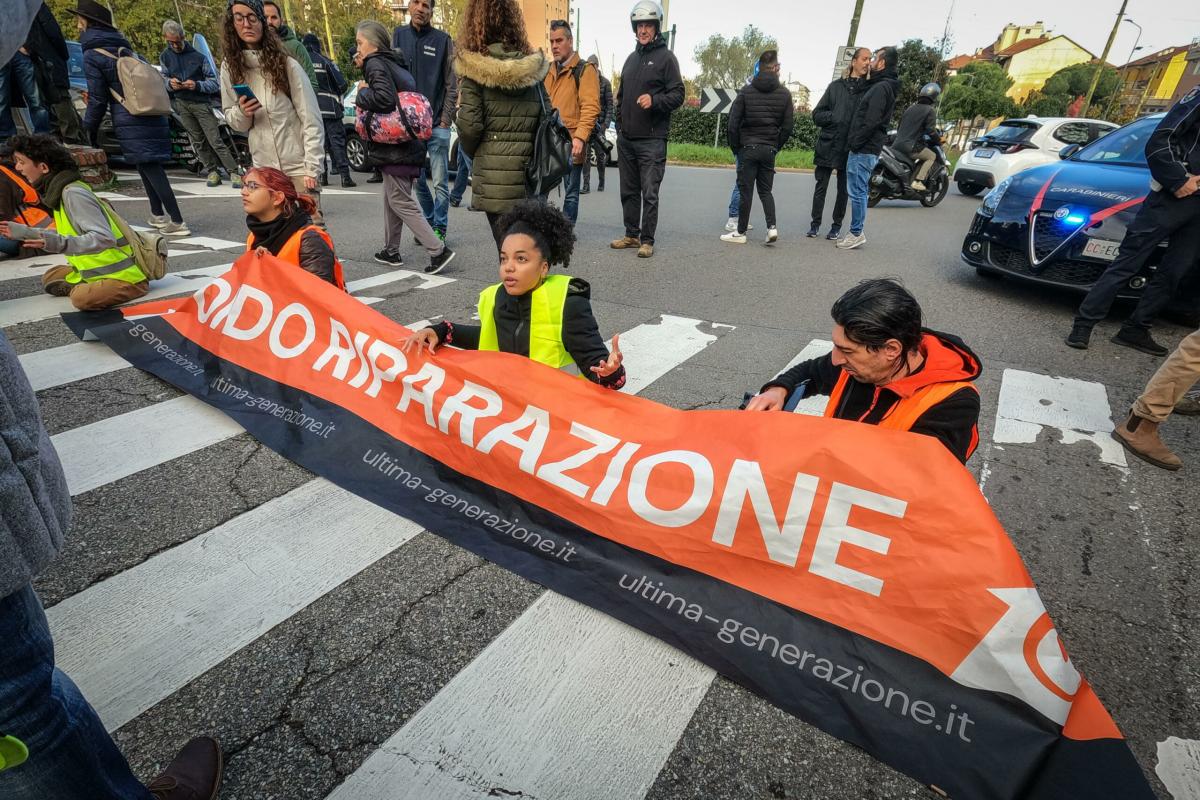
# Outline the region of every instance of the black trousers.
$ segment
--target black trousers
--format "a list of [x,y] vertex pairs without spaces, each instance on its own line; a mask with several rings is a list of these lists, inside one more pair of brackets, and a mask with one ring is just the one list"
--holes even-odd
[[[595,153],[596,161],[596,167],[598,175],[598,185],[602,188],[605,184],[605,173],[607,158],[607,153],[600,137],[595,135],[588,141],[588,148]],[[582,188],[590,190],[590,185],[591,167],[585,159],[582,183]]]
[[653,244],[658,220],[659,196],[660,185],[665,174],[667,143],[665,139],[628,139],[622,136],[618,140],[618,165],[620,176],[620,192],[626,236],[639,239],[642,243]]
[[742,147],[738,156],[737,178],[740,198],[738,232],[743,234],[747,231],[753,203],[753,189],[757,186],[757,192],[762,203],[768,229],[776,227],[776,208],[772,192],[775,173],[775,161],[777,150],[769,146],[757,145],[747,145]]
[[498,223],[503,215],[500,213],[486,212],[486,217],[499,253],[505,231],[501,230]]
[[1099,278],[1080,305],[1074,323],[1092,326],[1106,317],[1118,293],[1142,267],[1161,242],[1169,238],[1169,246],[1132,314],[1124,324],[1126,328],[1148,330],[1157,314],[1163,310],[1175,294],[1181,281],[1200,255],[1200,195],[1179,199],[1165,190],[1150,192],[1122,240],[1118,257]]
[[350,175],[350,167],[346,152],[346,143],[344,123],[341,119],[323,119],[323,123],[325,135],[325,149],[330,157],[329,167],[334,173],[346,176]]
[[833,225],[840,228],[843,222],[847,208],[848,201],[847,178],[844,165],[836,168],[819,166],[814,168],[815,185],[811,213],[812,225],[819,227],[822,221],[827,191],[831,174],[836,171],[836,196],[832,216]]

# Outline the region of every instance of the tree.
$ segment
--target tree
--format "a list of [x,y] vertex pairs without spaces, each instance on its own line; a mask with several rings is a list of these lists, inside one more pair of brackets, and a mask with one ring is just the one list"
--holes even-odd
[[[1025,113],[1040,116],[1068,116],[1076,101],[1086,96],[1096,65],[1092,63],[1080,63],[1063,68],[1047,79],[1042,88],[1031,93],[1023,105]],[[1102,114],[1105,105],[1117,89],[1120,82],[1117,69],[1105,65],[1102,69],[1093,98],[1091,110],[1084,113]]]
[[740,88],[752,76],[755,63],[763,51],[778,48],[776,40],[767,36],[753,25],[745,28],[740,37],[735,36],[728,39],[716,33],[694,50],[694,57],[701,70],[696,79],[697,86],[701,88]]
[[1016,111],[1016,105],[1006,94],[1013,81],[999,65],[985,61],[974,61],[964,66],[960,72],[950,79],[942,96],[941,109],[943,118],[974,123],[981,118],[986,119],[1013,115]]
[[938,48],[925,44],[921,39],[908,39],[898,49],[898,60],[900,87],[895,106],[895,117],[897,121],[906,109],[916,101],[921,87],[925,84],[935,80],[942,62],[942,57]]

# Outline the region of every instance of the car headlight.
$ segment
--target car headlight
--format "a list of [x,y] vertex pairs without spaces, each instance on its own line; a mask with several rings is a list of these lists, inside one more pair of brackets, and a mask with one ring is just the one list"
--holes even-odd
[[980,207],[978,213],[988,217],[993,217],[1005,193],[1013,181],[1011,177],[1003,180],[987,193],[983,199]]

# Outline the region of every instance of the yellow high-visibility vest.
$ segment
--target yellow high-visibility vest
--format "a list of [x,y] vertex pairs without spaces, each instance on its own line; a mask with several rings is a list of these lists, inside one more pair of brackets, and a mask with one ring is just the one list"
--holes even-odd
[[[105,214],[117,246],[94,254],[80,255],[66,255],[67,262],[74,270],[63,278],[67,283],[74,284],[102,279],[113,279],[133,284],[148,280],[134,260],[132,247],[106,209]],[[64,236],[79,236],[65,211],[65,202],[54,209],[54,219],[57,231]],[[76,183],[90,191],[90,187],[80,181]]]
[[[579,375],[578,367],[562,342],[562,329],[564,308],[571,278],[564,275],[549,276],[530,293],[531,304],[530,319],[529,357],[536,362]],[[481,325],[479,350],[499,351],[498,336],[494,316],[496,294],[504,289],[503,284],[496,284],[483,289],[479,295],[478,308]]]

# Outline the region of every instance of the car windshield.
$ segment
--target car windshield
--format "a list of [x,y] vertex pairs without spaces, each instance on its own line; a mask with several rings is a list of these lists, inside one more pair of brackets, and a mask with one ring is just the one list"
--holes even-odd
[[981,143],[997,143],[1018,144],[1027,142],[1040,127],[1040,123],[1018,120],[1006,120],[998,126],[985,134],[980,138]]
[[1070,158],[1076,161],[1146,167],[1145,145],[1162,118],[1155,116],[1141,119],[1104,136],[1083,148]]

